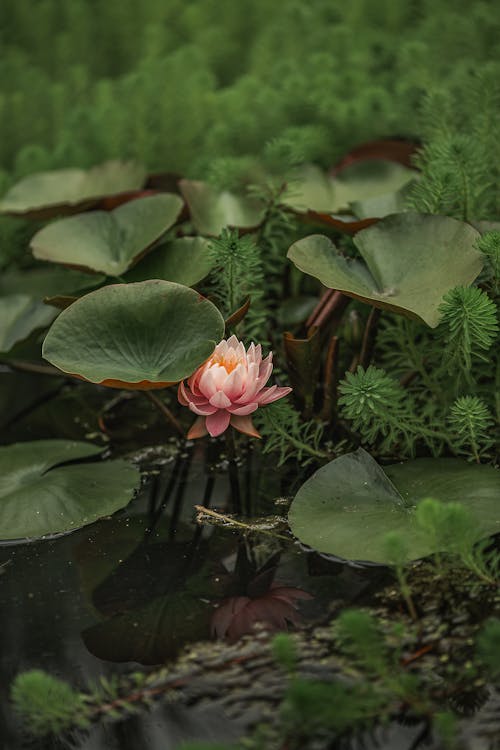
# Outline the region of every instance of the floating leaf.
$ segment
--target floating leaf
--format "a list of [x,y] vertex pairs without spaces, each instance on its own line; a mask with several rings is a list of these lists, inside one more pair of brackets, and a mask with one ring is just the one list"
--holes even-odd
[[36,173],[22,179],[7,192],[0,204],[0,212],[16,215],[26,215],[31,218],[48,218],[58,215],[74,213],[96,204],[100,198],[141,188],[146,178],[146,173],[142,166],[134,162],[110,161],[87,170],[73,168]]
[[202,237],[186,237],[173,240],[156,248],[127,273],[126,281],[140,281],[150,279],[164,279],[188,286],[196,284],[208,275],[214,266],[206,249],[211,241]]
[[15,294],[0,298],[0,352],[9,352],[15,344],[25,339],[36,330],[50,325],[58,313],[49,307],[27,295]]
[[208,639],[210,618],[213,611],[211,604],[188,592],[179,592],[174,594],[158,597],[141,607],[114,616],[83,631],[82,636],[86,646],[92,654],[107,661],[122,662],[136,661],[143,664],[158,664],[176,656],[181,648],[189,642]]
[[265,207],[262,202],[226,191],[219,192],[209,184],[197,181],[182,180],[178,184],[189,207],[192,221],[199,234],[217,236],[226,227],[249,228],[257,227],[264,218]]
[[31,247],[36,258],[59,263],[83,269],[89,269],[113,276],[120,276],[165,233],[175,222],[183,206],[182,198],[172,194],[159,194],[127,202],[110,212],[96,211],[62,219],[46,226],[32,238]]
[[82,272],[55,266],[22,270],[5,270],[0,277],[0,295],[15,294],[26,294],[41,299],[47,296],[66,295],[84,290],[89,290],[101,284],[105,277],[99,274]]
[[391,530],[403,536],[411,558],[415,559],[434,552],[429,540],[415,521],[414,507],[424,498],[433,497],[443,502],[459,502],[469,509],[479,523],[482,536],[500,532],[500,472],[489,465],[474,465],[458,459],[434,459],[426,458],[388,466],[383,470],[369,454],[360,449],[336,459],[324,466],[301,486],[291,506],[289,520],[292,531],[301,541],[321,552],[332,554],[345,559],[387,563],[384,536]]
[[328,238],[322,235],[312,235],[292,244],[287,255],[300,270],[319,279],[327,287],[339,290],[350,296],[379,307],[415,317],[434,327],[438,325],[440,317],[438,309],[444,294],[455,286],[471,284],[482,270],[483,257],[475,247],[479,234],[470,225],[448,217],[413,213],[392,215],[361,231],[354,237],[354,242],[366,264],[343,256]]
[[137,283],[107,286],[82,297],[61,313],[45,338],[42,354],[47,360],[63,371],[93,382],[111,386],[146,389],[163,387],[188,377],[212,352],[217,342],[222,339],[224,331],[224,319],[213,304],[188,287],[162,280],[151,280]]
[[310,211],[333,214],[351,209],[359,219],[368,217],[367,208],[363,208],[364,215],[357,215],[354,206],[363,207],[363,202],[372,201],[371,205],[376,212],[372,216],[383,216],[391,212],[397,204],[397,192],[415,179],[416,172],[401,164],[383,159],[369,159],[369,160],[353,162],[339,170],[333,175],[328,175],[314,165],[304,165],[297,171],[297,175],[289,190],[289,196],[285,198],[284,203],[299,212]]
[[102,448],[88,443],[59,440],[44,440],[32,442],[19,443],[0,448],[0,538],[4,540],[39,537],[73,530],[113,513],[128,503],[139,483],[140,476],[138,470],[123,460],[68,465],[68,462],[97,455],[102,452]]

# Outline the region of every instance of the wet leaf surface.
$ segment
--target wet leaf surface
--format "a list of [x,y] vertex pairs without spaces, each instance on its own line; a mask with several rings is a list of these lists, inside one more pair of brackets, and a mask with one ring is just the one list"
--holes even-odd
[[333,243],[324,235],[312,235],[292,244],[287,255],[300,270],[319,279],[326,287],[339,290],[348,295],[382,308],[419,318],[433,328],[438,325],[440,317],[438,309],[444,294],[455,286],[471,284],[481,271],[483,262],[481,254],[474,246],[480,234],[469,225],[448,217],[411,213],[392,215],[361,231],[353,239],[364,262],[343,256]]
[[134,467],[122,460],[88,464],[68,464],[68,462],[95,456],[102,452],[102,448],[88,443],[70,443],[63,440],[48,440],[14,444],[0,448],[0,536],[2,540],[40,537],[44,535],[71,531],[123,508],[131,499],[139,483],[139,473]]
[[42,172],[27,176],[14,185],[3,197],[0,203],[0,213],[23,215],[32,218],[45,218],[77,212],[95,204],[101,197],[138,189],[143,185],[146,175],[144,168],[135,162],[110,161],[87,170],[72,168]]
[[91,382],[120,387],[163,387],[189,376],[212,352],[216,344],[223,337],[224,323],[222,316],[212,303],[187,287],[162,280],[153,280],[128,284],[107,286],[80,299],[63,311],[46,336],[43,347],[43,356],[62,371],[77,375]]
[[182,208],[183,202],[178,196],[171,194],[159,194],[130,201],[109,212],[103,211],[94,211],[76,216],[61,219],[50,224],[36,233],[30,244],[35,258],[58,263],[82,269],[88,269],[114,277],[122,275],[174,224]]
[[500,532],[498,509],[500,494],[500,472],[489,465],[474,465],[458,459],[418,459],[381,468],[365,450],[359,449],[353,453],[343,455],[324,466],[302,485],[293,502],[289,514],[289,523],[294,534],[304,543],[321,552],[332,554],[348,560],[388,563],[383,539],[390,530],[400,533],[408,547],[410,558],[415,559],[437,551],[415,521],[414,507],[424,498],[432,497],[442,502],[458,502],[464,505],[479,522],[481,536]]

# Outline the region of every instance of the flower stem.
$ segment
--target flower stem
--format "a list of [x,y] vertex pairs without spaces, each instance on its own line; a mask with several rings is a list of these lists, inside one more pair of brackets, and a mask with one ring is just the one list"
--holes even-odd
[[236,450],[233,430],[230,428],[225,432],[226,445],[228,460],[228,468],[229,478],[232,500],[236,513],[240,514],[242,509],[240,489],[237,463],[236,462]]
[[145,395],[158,409],[162,414],[168,423],[173,426],[180,435],[184,436],[184,432],[182,426],[167,406],[155,395],[150,391],[143,391]]

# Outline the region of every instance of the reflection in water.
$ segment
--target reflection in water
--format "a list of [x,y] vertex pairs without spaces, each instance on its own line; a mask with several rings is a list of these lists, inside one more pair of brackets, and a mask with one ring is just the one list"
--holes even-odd
[[[301,588],[315,596],[309,613],[315,617],[342,588],[341,577],[330,577],[330,586],[317,585],[320,579],[308,578],[305,557],[281,541],[255,538],[250,542],[223,528],[200,528],[193,523],[193,506],[198,503],[231,509],[228,504],[230,493],[224,470],[212,468],[203,451],[185,455],[158,468],[153,467],[138,498],[123,513],[56,540],[0,548],[0,564],[8,562],[0,576],[2,659],[2,748],[20,748],[19,728],[8,707],[8,687],[17,672],[38,667],[82,687],[102,676],[134,669],[134,662],[159,663],[172,656],[187,642],[210,637],[210,620],[218,604],[232,596],[268,597],[275,578],[288,587]],[[204,739],[209,731],[208,719],[170,707],[156,709],[152,715],[126,722],[131,731],[114,727],[100,728],[83,740],[82,748],[127,748],[128,738],[137,735],[136,747],[174,747],[178,738],[197,734],[198,722]],[[287,487],[274,471],[264,471],[256,465],[252,473],[240,472],[246,479],[242,487],[245,509],[251,513],[276,512],[270,498],[286,493]],[[290,599],[284,620],[293,623],[296,612]],[[219,716],[212,736],[222,725]],[[223,737],[231,731],[225,727]]]

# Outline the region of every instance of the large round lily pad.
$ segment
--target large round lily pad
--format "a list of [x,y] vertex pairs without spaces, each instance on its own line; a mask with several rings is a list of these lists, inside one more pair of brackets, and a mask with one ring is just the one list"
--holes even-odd
[[34,255],[38,259],[60,263],[74,267],[96,271],[112,276],[118,276],[122,274],[164,234],[175,222],[183,206],[182,198],[173,194],[159,194],[130,201],[109,212],[103,211],[95,211],[61,219],[48,225],[35,234],[30,244]]
[[210,242],[206,237],[184,237],[174,239],[156,248],[127,273],[126,281],[140,281],[150,279],[164,279],[188,286],[196,284],[208,275],[212,269],[213,263],[207,249]]
[[318,470],[299,490],[290,508],[289,521],[293,533],[304,543],[320,551],[350,560],[387,563],[384,536],[391,531],[397,532],[403,536],[411,559],[417,559],[436,551],[415,520],[415,508],[422,499],[432,497],[442,502],[458,502],[464,505],[478,522],[480,537],[500,532],[500,472],[489,465],[474,465],[459,459],[419,459],[389,466],[384,471],[369,454],[361,450],[339,457]]
[[161,280],[151,280],[137,283],[107,286],[82,297],[61,313],[45,338],[42,353],[46,359],[64,372],[79,376],[91,382],[118,387],[145,388],[160,388],[188,377],[209,356],[224,333],[224,319],[215,306],[192,289],[175,283]]
[[468,224],[449,217],[409,213],[391,215],[355,235],[354,241],[364,262],[344,257],[326,236],[312,235],[292,244],[287,255],[300,270],[319,279],[326,286],[376,306],[416,317],[432,327],[437,326],[440,319],[439,306],[445,293],[456,286],[470,285],[482,270],[483,256],[475,247],[480,234]]
[[180,189],[189,207],[192,222],[200,234],[217,236],[225,227],[253,228],[258,226],[262,221],[265,213],[265,206],[262,202],[227,191],[218,191],[207,183],[183,179],[179,183]]
[[88,443],[59,440],[44,440],[32,442],[19,443],[0,448],[0,539],[5,540],[40,537],[73,530],[93,522],[99,518],[110,515],[127,504],[131,499],[140,479],[139,471],[124,460],[68,465],[68,462],[95,456],[102,452],[102,448]]
[[60,214],[72,213],[92,206],[102,197],[139,189],[145,181],[146,173],[143,167],[135,162],[110,161],[87,170],[73,168],[40,172],[23,178],[8,191],[0,202],[0,212],[16,215],[27,215],[34,218],[46,218]]
[[0,352],[8,352],[17,343],[25,339],[36,330],[49,326],[57,315],[57,311],[30,296],[22,294],[14,294],[0,298]]

